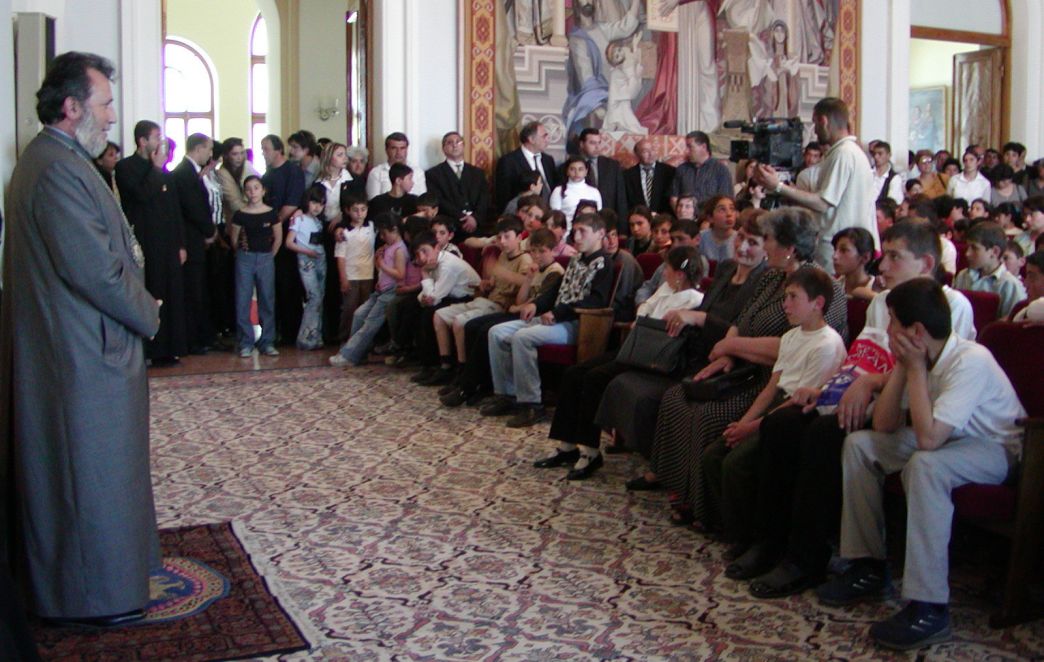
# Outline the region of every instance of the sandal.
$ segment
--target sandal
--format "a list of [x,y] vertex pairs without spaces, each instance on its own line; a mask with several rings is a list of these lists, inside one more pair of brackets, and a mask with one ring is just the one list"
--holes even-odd
[[748,580],[760,576],[772,568],[778,560],[778,554],[766,544],[753,544],[746,552],[726,567],[725,576],[735,580]]

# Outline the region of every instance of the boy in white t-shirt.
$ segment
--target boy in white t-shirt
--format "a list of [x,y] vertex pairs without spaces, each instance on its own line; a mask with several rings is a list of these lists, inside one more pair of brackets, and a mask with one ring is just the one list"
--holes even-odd
[[986,348],[952,333],[949,305],[940,285],[931,279],[917,278],[896,287],[886,297],[891,319],[888,328],[889,344],[897,362],[873,410],[872,429],[847,435],[842,456],[844,497],[841,524],[841,556],[852,561],[847,572],[816,590],[821,602],[835,607],[890,595],[884,534],[883,485],[886,475],[900,471],[907,502],[907,525],[902,597],[910,602],[893,617],[870,626],[870,635],[880,646],[907,651],[950,638],[948,560],[953,511],[951,491],[967,483],[1000,484],[1007,478],[1021,456],[1021,432],[1015,421],[1027,415],[1006,375]]
[[[747,474],[747,468],[756,457],[760,443],[758,432],[763,417],[789,400],[800,388],[815,388],[821,386],[840,366],[846,355],[845,343],[842,337],[825,322],[824,311],[828,309],[834,297],[834,282],[825,271],[817,267],[803,267],[789,276],[785,284],[783,308],[789,323],[795,326],[781,337],[776,361],[770,379],[743,416],[726,427],[721,439],[709,446],[703,456],[703,465],[710,491],[719,503],[727,535],[737,537],[733,513],[739,518],[747,519],[750,500],[729,498],[732,490],[723,489],[724,485],[738,481],[733,475],[734,468]],[[755,544],[726,569],[726,574],[731,578],[744,579],[767,570],[768,553]]]

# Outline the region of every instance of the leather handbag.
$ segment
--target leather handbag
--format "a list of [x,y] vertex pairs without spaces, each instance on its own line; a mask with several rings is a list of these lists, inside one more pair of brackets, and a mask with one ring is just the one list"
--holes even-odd
[[688,378],[682,382],[684,392],[687,400],[697,402],[721,401],[728,398],[742,390],[751,386],[757,382],[759,371],[759,366],[751,364],[745,364],[732,370],[701,381],[694,381]]
[[618,351],[616,362],[627,366],[665,375],[673,374],[683,361],[686,341],[683,336],[671,337],[667,332],[664,320],[643,316],[638,318]]

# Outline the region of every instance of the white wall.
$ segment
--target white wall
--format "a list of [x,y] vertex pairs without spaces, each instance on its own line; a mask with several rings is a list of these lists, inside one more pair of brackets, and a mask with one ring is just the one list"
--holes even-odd
[[[1000,35],[1003,29],[1003,18],[1000,2],[996,0],[916,0],[911,7],[911,15],[912,25]],[[1025,3],[1039,4],[1039,0],[1013,0],[1012,4]]]
[[882,139],[890,143],[895,163],[904,169],[908,145],[909,68],[910,46],[909,32],[911,0],[876,0],[861,3],[861,27],[860,42],[862,51],[860,55],[859,139],[865,143],[872,139]]
[[966,43],[919,39],[911,39],[910,48],[910,63],[909,84],[911,88],[931,87],[940,86],[952,87],[953,67],[953,56],[960,53],[978,50],[980,45]]
[[13,50],[13,28],[9,18],[12,12],[12,0],[0,0],[0,53],[6,54],[0,60],[3,64],[0,68],[0,209],[3,209],[4,196],[15,162],[16,152],[15,102]]
[[1044,61],[1044,46],[1040,37],[1044,32],[1044,8],[1038,0],[1013,0],[1012,5],[1012,62],[1010,74],[1011,89],[1010,130],[1011,138],[1026,145],[1029,159],[1044,157],[1044,93],[1042,86],[1041,66]]
[[370,117],[373,127],[372,162],[384,162],[383,137],[394,131],[404,131],[411,140],[410,160],[424,169],[442,161],[440,142],[444,132],[457,129],[460,121],[459,24],[456,0],[387,0],[377,4],[373,18],[375,41],[373,52],[372,75],[374,102]]

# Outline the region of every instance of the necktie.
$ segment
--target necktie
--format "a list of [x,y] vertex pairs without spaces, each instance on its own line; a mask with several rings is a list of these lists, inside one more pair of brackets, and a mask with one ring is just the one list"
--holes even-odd
[[597,163],[596,158],[592,157],[587,160],[588,170],[586,180],[588,184],[594,187],[598,186],[597,177]]
[[654,166],[642,166],[644,195],[646,200],[647,206],[652,207],[652,194],[654,175]]
[[533,157],[534,168],[540,175],[543,184],[542,191],[542,195],[546,198],[549,194],[549,184],[540,166],[540,154],[534,154]]
[[453,165],[456,173],[457,178],[461,180],[462,176],[463,163],[458,163]]

